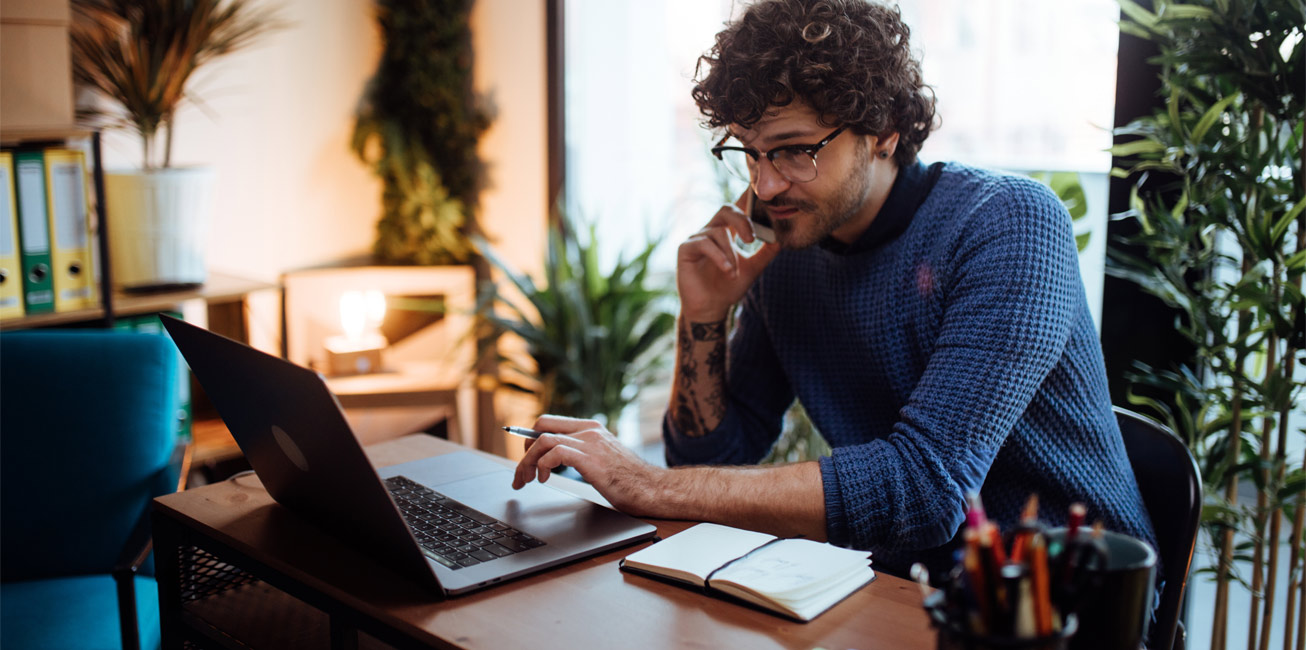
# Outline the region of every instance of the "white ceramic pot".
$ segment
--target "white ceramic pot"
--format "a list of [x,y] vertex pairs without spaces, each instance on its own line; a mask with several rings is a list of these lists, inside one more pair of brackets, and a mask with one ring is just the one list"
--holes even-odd
[[126,289],[140,289],[173,285],[201,284],[206,280],[205,249],[212,208],[212,198],[216,175],[210,167],[187,167],[145,171],[109,172],[104,175],[111,263],[114,285]]

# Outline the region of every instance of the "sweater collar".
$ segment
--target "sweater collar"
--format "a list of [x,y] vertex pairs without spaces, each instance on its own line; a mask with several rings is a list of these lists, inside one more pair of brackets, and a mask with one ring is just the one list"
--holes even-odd
[[849,255],[871,250],[898,237],[910,225],[912,218],[933,187],[943,167],[943,162],[928,166],[919,161],[900,169],[889,194],[876,217],[859,238],[850,244],[846,244],[828,236],[819,245],[824,249],[839,255]]

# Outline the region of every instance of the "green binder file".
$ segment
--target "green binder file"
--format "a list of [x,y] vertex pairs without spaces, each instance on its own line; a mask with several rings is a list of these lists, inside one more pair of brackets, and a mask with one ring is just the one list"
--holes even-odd
[[47,211],[47,200],[43,154],[41,151],[17,151],[14,155],[16,196],[18,209],[20,252],[24,303],[28,315],[54,312],[54,289],[51,268],[52,260]]
[[[190,374],[187,365],[179,350],[176,352],[183,372],[178,373],[177,389],[179,409],[177,416],[178,433],[181,438],[189,440],[192,436],[193,410],[191,395]],[[164,335],[163,326],[157,314],[146,314],[115,319],[113,329],[121,331],[143,332]],[[180,319],[183,315],[179,312],[161,312]]]

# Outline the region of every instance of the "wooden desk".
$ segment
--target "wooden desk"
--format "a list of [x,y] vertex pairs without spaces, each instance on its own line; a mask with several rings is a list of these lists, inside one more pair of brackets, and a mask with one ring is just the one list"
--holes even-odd
[[[884,575],[809,624],[795,623],[755,610],[618,570],[618,560],[644,545],[628,547],[465,596],[442,600],[277,505],[252,474],[161,498],[155,500],[154,529],[164,648],[310,647],[565,648],[932,648],[935,640],[920,604],[919,589],[910,582]],[[457,445],[428,436],[411,436],[368,447],[370,458],[380,466],[462,449]],[[602,501],[591,486],[557,477],[551,480],[580,496]],[[661,536],[684,530],[691,522],[655,521]]]

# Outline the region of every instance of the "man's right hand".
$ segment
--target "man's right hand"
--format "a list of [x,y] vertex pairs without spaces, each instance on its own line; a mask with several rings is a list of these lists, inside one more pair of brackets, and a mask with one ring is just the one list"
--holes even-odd
[[697,323],[714,323],[725,319],[730,310],[743,296],[762,271],[781,249],[778,244],[766,243],[752,255],[747,257],[741,256],[731,243],[732,234],[737,235],[746,243],[752,243],[755,237],[750,222],[741,208],[745,198],[741,198],[735,205],[724,204],[707,225],[684,242],[678,249],[677,270],[677,284],[681,305],[682,319]]

